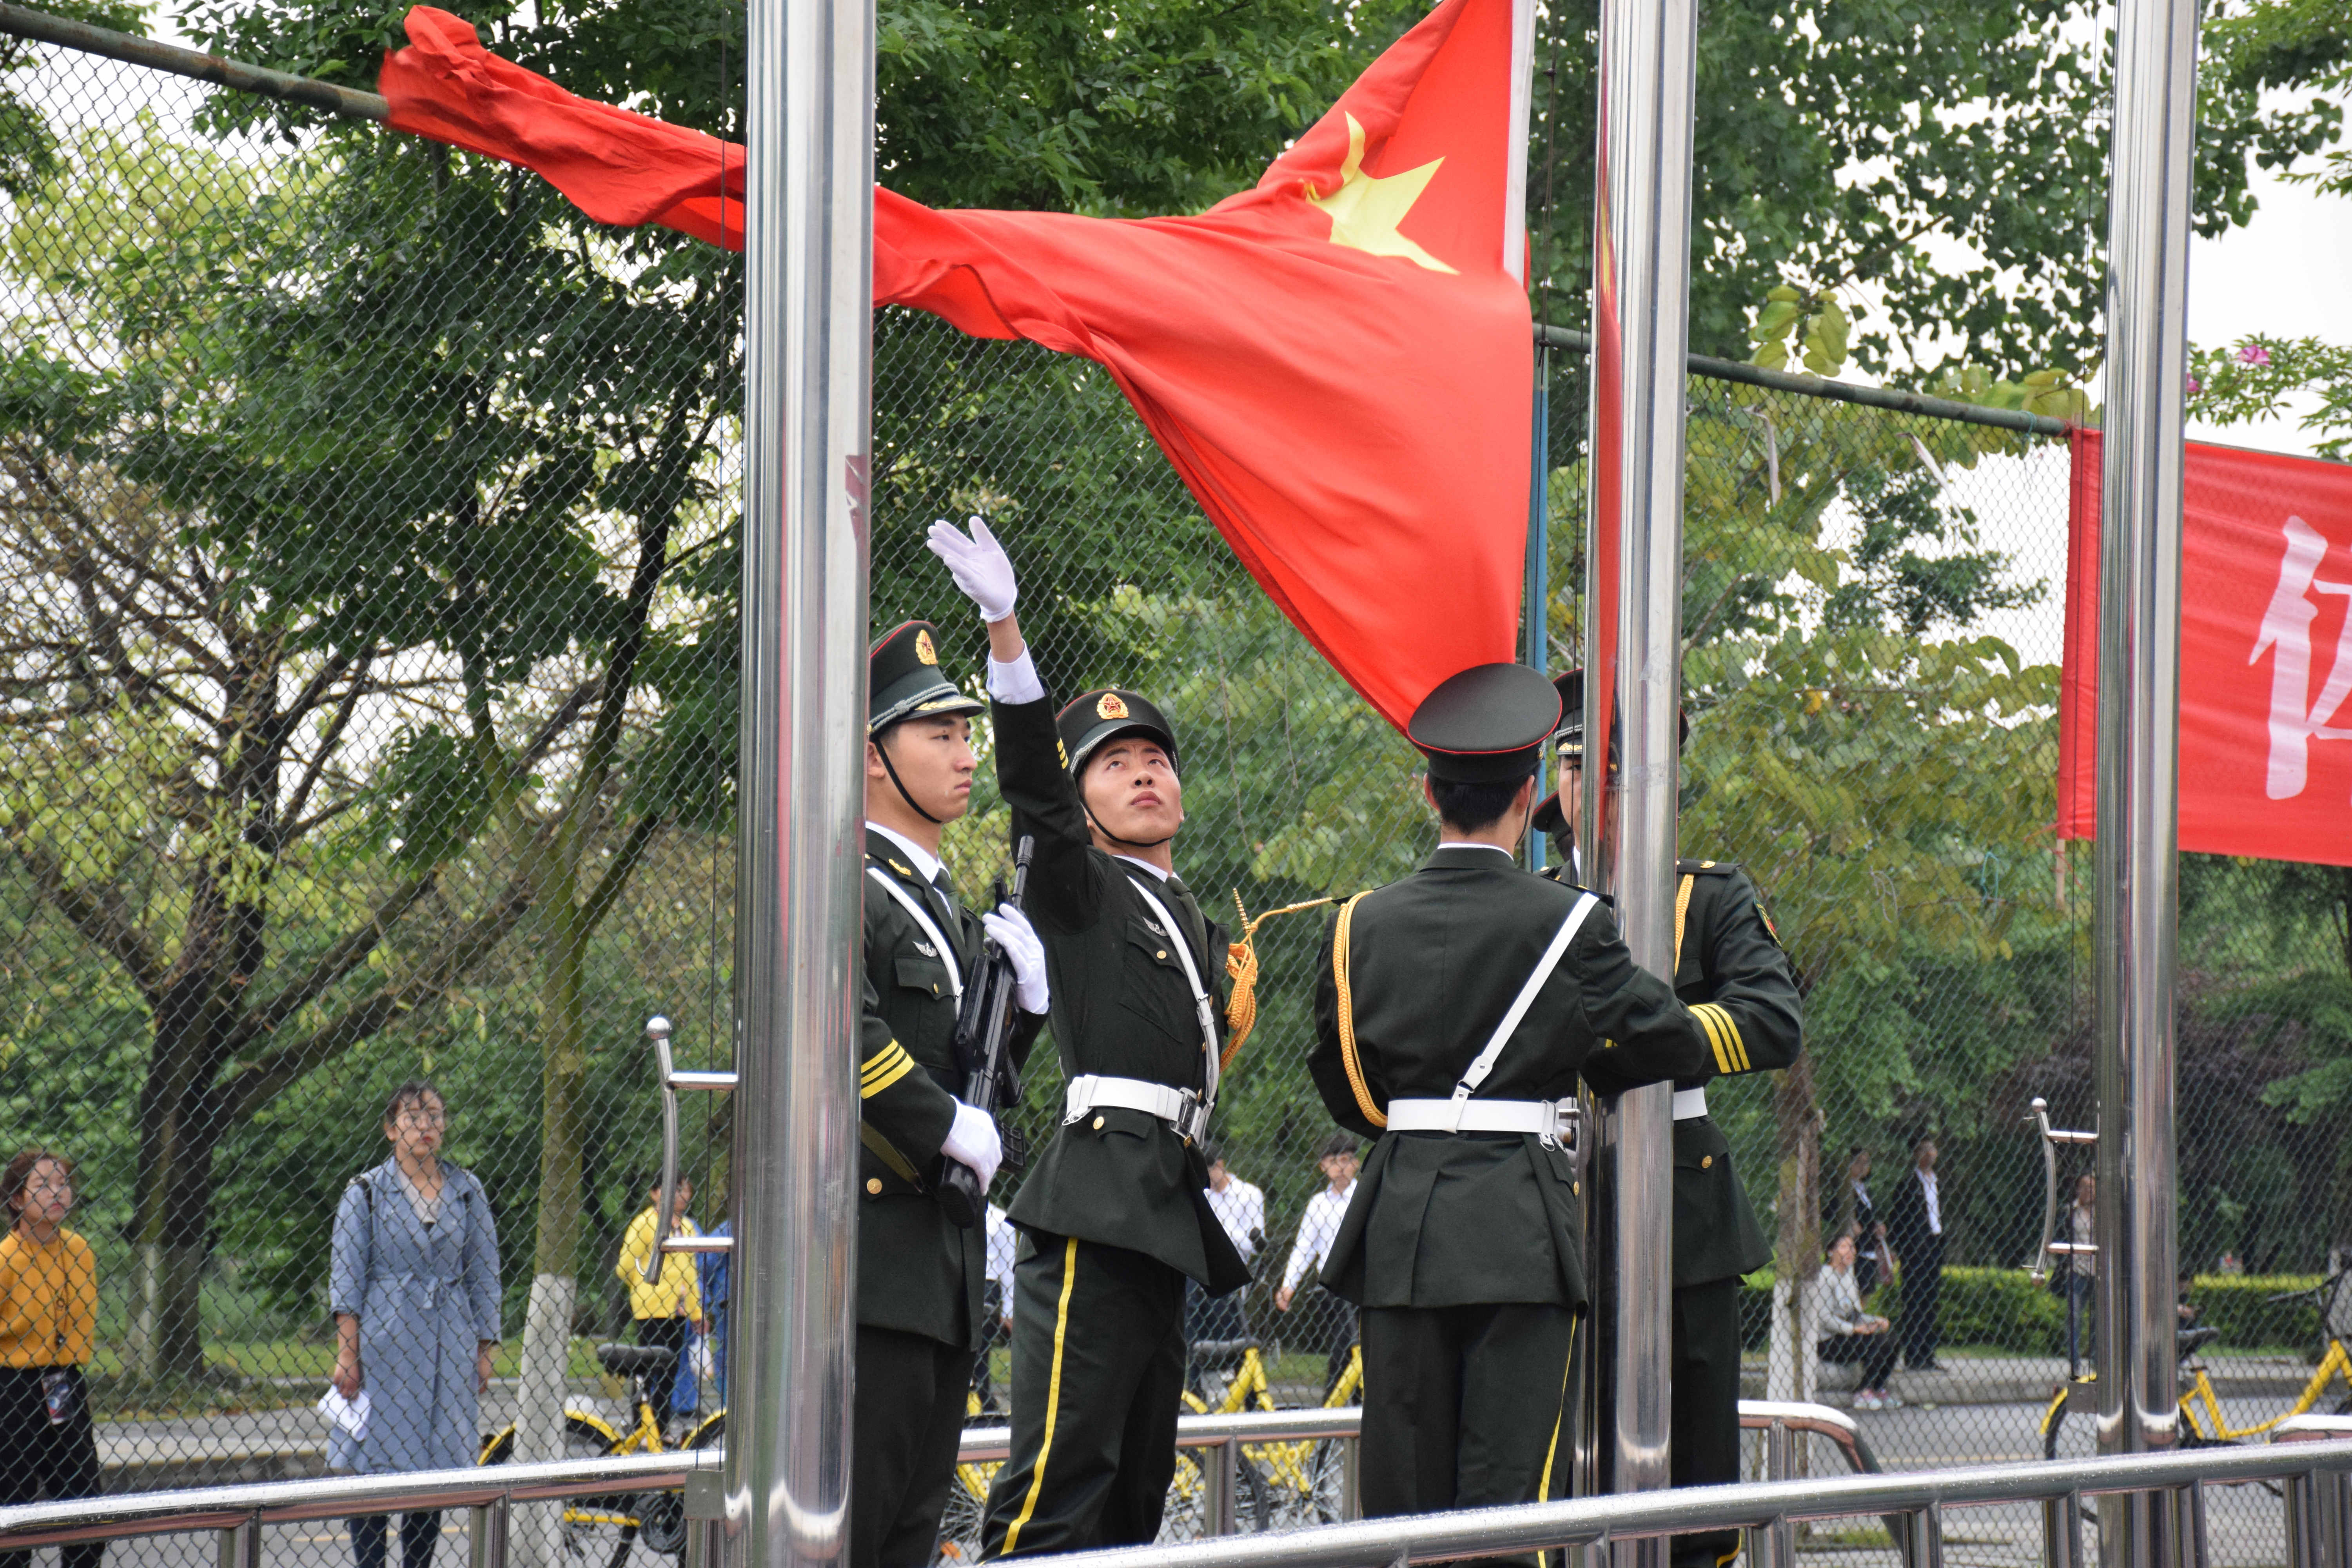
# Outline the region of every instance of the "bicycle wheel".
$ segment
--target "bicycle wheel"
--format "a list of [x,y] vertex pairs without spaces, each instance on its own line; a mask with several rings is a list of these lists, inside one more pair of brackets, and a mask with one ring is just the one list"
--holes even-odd
[[[610,1494],[572,1498],[562,1502],[559,1541],[568,1568],[625,1568],[638,1535],[641,1494]],[[615,1449],[614,1436],[598,1422],[574,1412],[566,1412],[564,1457],[568,1459],[604,1457]]]
[[956,1568],[980,1563],[982,1534],[988,1492],[998,1465],[990,1465],[959,1464],[950,1487],[932,1562],[943,1568]]
[[2057,1458],[2063,1431],[2071,1402],[2072,1384],[2059,1386],[2042,1420],[2042,1452],[2045,1461]]

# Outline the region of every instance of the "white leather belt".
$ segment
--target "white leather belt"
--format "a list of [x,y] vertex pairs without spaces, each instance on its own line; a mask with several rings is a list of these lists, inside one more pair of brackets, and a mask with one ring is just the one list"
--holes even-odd
[[1386,1109],[1390,1131],[1528,1133],[1548,1138],[1559,1138],[1572,1127],[1576,1103],[1573,1098],[1559,1101],[1402,1099],[1391,1100]]
[[1192,1090],[1180,1090],[1158,1082],[1100,1075],[1081,1075],[1070,1080],[1066,1090],[1064,1124],[1076,1123],[1088,1112],[1098,1108],[1126,1109],[1145,1112],[1170,1123],[1179,1135],[1196,1144],[1204,1139],[1208,1127],[1210,1110]]
[[1672,1120],[1677,1121],[1706,1118],[1708,1114],[1705,1087],[1687,1089],[1676,1089],[1673,1095]]

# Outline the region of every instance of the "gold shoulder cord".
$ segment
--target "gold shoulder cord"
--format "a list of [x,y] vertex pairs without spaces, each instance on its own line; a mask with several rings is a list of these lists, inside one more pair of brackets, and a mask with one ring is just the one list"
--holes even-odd
[[1334,934],[1333,963],[1339,1026],[1343,1065],[1358,1107],[1373,1126],[1385,1129],[1389,1121],[1384,1109],[1374,1103],[1361,1071],[1354,1033],[1351,993],[1349,975],[1350,931],[1353,910],[1366,894],[1360,892],[1349,899],[1342,907]]
[[1696,881],[1696,875],[1686,875],[1682,878],[1675,904],[1675,970],[1668,977],[1669,984],[1673,984],[1675,974],[1679,973],[1688,909],[1693,896]]
[[1255,989],[1259,970],[1254,945],[1255,932],[1267,920],[1338,901],[1328,896],[1268,910],[1254,918],[1249,915],[1235,889],[1232,894],[1241,922],[1241,940],[1228,945],[1225,973],[1232,983],[1226,1008],[1228,1040],[1220,1058],[1219,1072],[1226,1070],[1253,1030],[1257,1017]]

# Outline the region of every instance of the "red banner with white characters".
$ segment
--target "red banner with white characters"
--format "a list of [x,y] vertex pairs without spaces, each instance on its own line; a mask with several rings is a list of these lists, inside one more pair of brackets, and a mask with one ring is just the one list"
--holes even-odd
[[[2352,866],[2352,465],[2191,443],[2187,447],[2183,520],[2179,838],[2182,850]],[[2095,430],[2074,436],[2059,789],[2059,837],[2092,838],[2095,826],[2101,443]]]

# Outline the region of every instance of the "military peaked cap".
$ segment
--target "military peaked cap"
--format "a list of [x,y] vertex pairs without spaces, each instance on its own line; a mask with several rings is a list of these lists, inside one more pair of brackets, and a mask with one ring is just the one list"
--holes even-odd
[[938,651],[939,631],[932,622],[912,619],[892,629],[869,647],[868,737],[909,718],[938,718],[979,712],[985,704],[958,688],[941,669]]
[[1543,746],[1559,725],[1559,695],[1539,672],[1517,663],[1490,663],[1462,670],[1441,683],[1418,705],[1407,727],[1407,738],[1428,760],[1430,775],[1434,779],[1460,783],[1511,783],[1534,773]]
[[[1555,678],[1552,683],[1561,697],[1562,714],[1551,740],[1563,764],[1583,766],[1585,719],[1583,670],[1578,668]],[[1548,834],[1556,832],[1563,819],[1559,795],[1556,792],[1538,804],[1531,823],[1536,831]],[[1686,711],[1678,710],[1678,745],[1687,742],[1689,725]],[[1617,718],[1612,714],[1611,756],[1613,763],[1616,754]]]
[[1118,689],[1097,689],[1081,693],[1058,712],[1055,721],[1066,767],[1075,779],[1095,750],[1114,737],[1133,733],[1156,739],[1167,753],[1171,767],[1181,771],[1173,727],[1153,703],[1134,691]]

